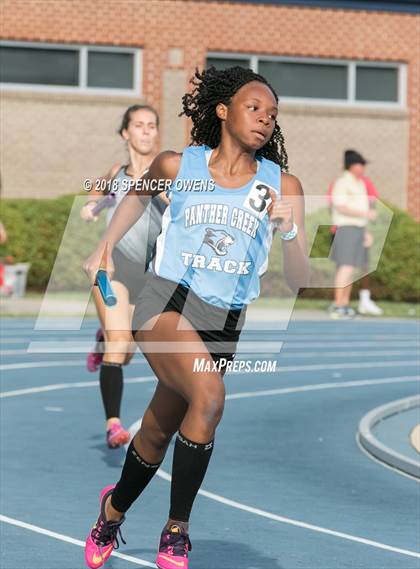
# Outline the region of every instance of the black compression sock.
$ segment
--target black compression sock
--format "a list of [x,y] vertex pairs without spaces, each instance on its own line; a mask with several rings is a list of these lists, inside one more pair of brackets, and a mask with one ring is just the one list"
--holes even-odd
[[105,413],[107,420],[112,417],[120,417],[120,412],[123,390],[123,373],[121,364],[116,363],[102,362],[100,370],[100,387]]
[[173,520],[188,522],[194,501],[203,480],[213,451],[214,440],[206,444],[196,443],[187,439],[179,432],[175,444],[173,459],[171,493],[171,504],[169,518]]
[[157,464],[151,464],[146,462],[137,452],[132,441],[129,446],[126,457],[120,480],[117,484],[112,494],[111,501],[111,505],[118,511],[122,513],[126,512],[129,508],[141,494],[156,473],[161,463]]

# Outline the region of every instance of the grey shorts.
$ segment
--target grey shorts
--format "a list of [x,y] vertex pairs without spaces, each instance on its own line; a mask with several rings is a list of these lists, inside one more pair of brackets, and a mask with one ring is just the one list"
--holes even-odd
[[367,248],[363,246],[365,230],[365,227],[349,226],[342,226],[337,228],[336,232],[333,239],[331,259],[335,261],[337,266],[346,265],[363,268],[367,264]]
[[117,248],[115,248],[112,253],[112,258],[114,263],[115,271],[112,279],[121,283],[128,289],[129,297],[129,303],[134,305],[141,291],[145,285],[146,279],[146,267],[129,259]]

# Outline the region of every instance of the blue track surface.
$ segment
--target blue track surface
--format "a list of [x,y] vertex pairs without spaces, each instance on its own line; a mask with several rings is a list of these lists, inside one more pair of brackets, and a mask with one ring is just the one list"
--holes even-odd
[[[419,483],[372,460],[359,447],[356,440],[358,421],[371,409],[391,401],[419,393],[418,343],[419,325],[412,321],[358,321],[348,322],[294,322],[286,332],[248,330],[242,337],[249,342],[286,341],[281,353],[264,356],[277,361],[277,372],[232,374],[226,377],[228,400],[209,471],[193,511],[191,569],[418,569],[420,565]],[[99,488],[117,480],[125,452],[106,449],[104,442],[102,409],[95,375],[86,371],[83,354],[35,354],[25,352],[30,341],[94,339],[95,322],[87,321],[80,332],[34,332],[32,320],[3,320],[2,331],[1,416],[1,485],[0,526],[2,546],[1,569],[78,569],[84,567],[82,543],[97,514]],[[171,456],[169,452],[161,471],[129,513],[123,531],[127,544],[118,551],[129,558],[112,556],[106,567],[113,569],[142,566],[152,567],[159,535],[167,514],[170,486],[164,474],[170,472]],[[126,381],[123,412],[126,426],[140,419],[155,387],[152,372],[140,354],[126,370]]]

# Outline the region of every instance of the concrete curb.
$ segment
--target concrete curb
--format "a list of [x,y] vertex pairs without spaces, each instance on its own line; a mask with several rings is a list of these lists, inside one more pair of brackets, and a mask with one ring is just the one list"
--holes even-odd
[[381,461],[410,475],[420,479],[420,459],[416,461],[399,453],[388,447],[381,442],[374,436],[372,431],[376,424],[395,414],[410,410],[411,409],[420,406],[420,396],[411,396],[376,408],[372,410],[362,418],[359,424],[358,431],[360,442],[365,449]]

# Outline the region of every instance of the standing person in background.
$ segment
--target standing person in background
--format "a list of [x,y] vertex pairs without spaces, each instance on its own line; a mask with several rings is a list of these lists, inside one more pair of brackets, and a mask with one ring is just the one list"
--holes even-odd
[[334,304],[331,309],[330,316],[335,319],[355,317],[355,312],[350,306],[350,301],[352,286],[351,282],[356,268],[364,269],[367,262],[366,256],[367,248],[372,244],[372,236],[366,231],[368,222],[376,220],[376,212],[370,206],[366,186],[363,179],[366,162],[362,155],[353,150],[345,150],[344,161],[345,172],[333,183],[331,191],[331,200],[333,223],[336,229],[332,247],[332,258],[337,264],[335,279]]
[[[117,298],[117,305],[110,309],[105,306],[97,287],[93,287],[93,295],[101,326],[96,335],[97,344],[94,352],[88,355],[87,364],[89,371],[95,371],[100,366],[100,387],[106,419],[106,440],[109,448],[116,448],[128,442],[130,438],[129,432],[121,426],[120,413],[123,391],[123,373],[122,366],[129,363],[133,355],[131,325],[135,302],[145,284],[145,272],[151,257],[156,239],[160,232],[162,216],[167,204],[165,195],[162,194],[149,204],[146,212],[146,217],[133,226],[116,245],[112,257],[116,269],[113,278],[112,285]],[[104,178],[100,178],[94,186],[110,188],[115,196],[113,207],[107,208],[107,224],[110,223],[118,205],[127,193],[130,184],[145,174],[157,153],[159,118],[155,109],[147,105],[133,105],[126,110],[119,131],[127,146],[129,158],[127,165],[115,164]],[[93,221],[97,219],[93,211],[104,196],[104,192],[95,192],[88,195],[88,200],[81,212],[81,217],[86,221]],[[104,179],[109,183],[103,184]]]
[[[371,299],[371,292],[369,286],[369,277],[368,273],[369,269],[369,249],[372,244],[372,237],[370,233],[366,231],[366,236],[364,241],[365,253],[365,265],[362,269],[364,276],[360,279],[359,300],[357,310],[359,314],[379,316],[383,314],[383,310]],[[370,209],[374,210],[376,201],[379,197],[377,190],[371,179],[364,175],[360,177],[365,186],[369,202]],[[327,197],[329,205],[332,208],[332,192],[334,185],[333,183],[328,187]],[[335,236],[337,228],[334,224],[331,228],[332,239]],[[333,309],[334,305],[330,307]]]
[[[8,237],[6,230],[2,222],[0,220],[0,244],[4,244],[7,241]],[[4,279],[5,267],[2,260],[2,262],[0,262],[0,288],[3,287],[4,283]]]
[[[357,310],[359,314],[368,315],[379,316],[383,314],[383,310],[371,299],[371,292],[369,286],[369,250],[373,242],[373,236],[367,231],[364,246],[365,244],[365,267],[362,269],[365,274],[360,280],[359,301]],[[375,210],[376,199],[379,199],[379,195],[372,181],[367,176],[362,176],[362,180],[365,185],[368,197],[370,209]]]

